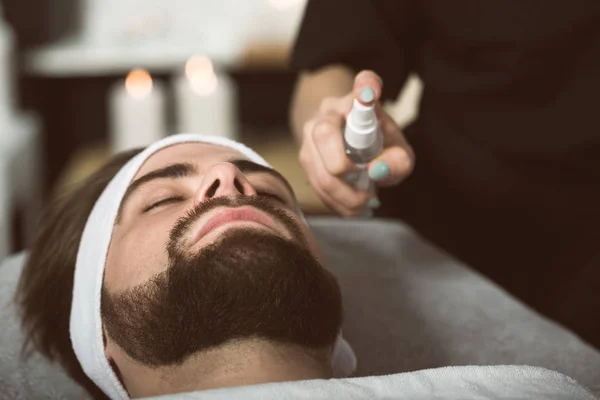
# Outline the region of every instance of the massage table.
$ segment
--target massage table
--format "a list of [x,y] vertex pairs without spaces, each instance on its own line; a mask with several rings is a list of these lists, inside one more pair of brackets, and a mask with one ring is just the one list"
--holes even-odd
[[[356,353],[358,365],[354,378],[278,383],[223,389],[159,397],[164,400],[179,399],[353,399],[376,398],[412,399],[593,399],[600,394],[600,353],[567,329],[539,315],[478,273],[428,243],[403,223],[378,220],[345,220],[333,218],[311,218],[309,222],[324,252],[328,266],[338,278],[343,294],[345,313],[343,334]],[[0,266],[0,399],[87,399],[86,393],[57,368],[36,353],[26,362],[19,359],[23,336],[11,300],[26,254],[19,254],[6,259]]]

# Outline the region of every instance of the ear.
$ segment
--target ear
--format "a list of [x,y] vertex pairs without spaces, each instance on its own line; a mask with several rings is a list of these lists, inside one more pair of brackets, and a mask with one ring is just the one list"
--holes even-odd
[[104,325],[102,329],[103,331],[103,341],[105,352],[105,356],[111,365],[114,363],[114,345],[110,340],[105,328]]

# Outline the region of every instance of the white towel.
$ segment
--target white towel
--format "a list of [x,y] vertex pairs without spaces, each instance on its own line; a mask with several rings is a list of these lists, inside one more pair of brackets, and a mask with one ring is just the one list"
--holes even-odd
[[[112,399],[128,399],[127,393],[115,375],[105,356],[104,349],[100,308],[100,299],[105,263],[114,225],[120,204],[128,186],[146,160],[152,155],[163,148],[176,144],[188,142],[201,142],[229,147],[241,153],[250,160],[263,166],[270,167],[268,163],[254,151],[240,143],[221,137],[196,134],[181,134],[168,137],[151,145],[127,163],[110,182],[96,203],[87,221],[78,252],[74,278],[73,295],[70,320],[70,334],[73,347],[78,360],[86,374],[102,391]],[[334,354],[332,360],[335,377],[349,376],[356,368],[356,358],[351,348],[340,336],[334,348]]]
[[311,380],[226,388],[155,397],[151,400],[366,400],[509,400],[597,400],[597,398],[571,378],[557,372],[542,368],[526,366],[466,366],[440,368],[400,374],[333,380]]

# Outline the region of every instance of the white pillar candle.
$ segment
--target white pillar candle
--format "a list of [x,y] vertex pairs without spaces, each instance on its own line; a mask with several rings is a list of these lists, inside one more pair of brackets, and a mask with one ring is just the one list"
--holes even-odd
[[159,82],[153,82],[151,75],[145,70],[137,69],[130,72],[125,81],[119,81],[110,89],[109,98],[111,141],[111,147],[114,152],[118,152],[139,147],[144,147],[166,136],[165,105],[165,96],[164,89]]
[[176,111],[178,132],[201,133],[222,136],[232,139],[237,139],[236,91],[234,83],[226,75],[215,73],[211,60],[202,56],[192,56],[186,64],[185,74],[177,77],[174,83],[174,88],[176,99]]
[[13,52],[14,44],[14,40],[12,31],[8,25],[3,20],[1,5],[0,6],[0,126],[8,120],[13,113],[14,99],[14,91],[15,78],[13,64],[14,56]]

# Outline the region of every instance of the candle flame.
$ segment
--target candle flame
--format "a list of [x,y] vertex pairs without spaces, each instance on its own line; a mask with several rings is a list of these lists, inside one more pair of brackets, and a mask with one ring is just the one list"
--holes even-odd
[[153,81],[151,76],[149,72],[143,69],[133,69],[128,75],[125,82],[126,90],[128,94],[137,99],[141,99],[147,96],[152,92],[153,86]]
[[197,93],[198,95],[207,96],[215,92],[218,85],[218,80],[214,70],[213,64],[208,57],[200,55],[194,55],[187,61],[185,69],[186,75],[187,78],[193,91]]
[[214,74],[214,69],[212,61],[208,57],[201,55],[194,55],[190,57],[186,63],[185,69],[187,77],[189,78],[194,75],[201,74]]

